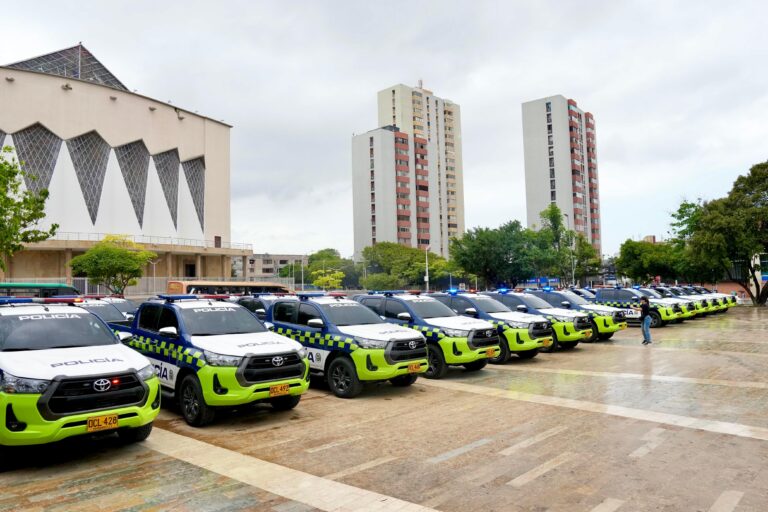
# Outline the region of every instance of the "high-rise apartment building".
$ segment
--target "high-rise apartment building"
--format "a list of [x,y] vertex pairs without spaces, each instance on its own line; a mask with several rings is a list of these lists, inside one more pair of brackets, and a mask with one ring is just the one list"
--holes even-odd
[[572,229],[583,234],[600,254],[601,244],[599,185],[597,167],[595,124],[593,115],[578,108],[576,101],[557,95],[528,102],[522,104],[527,214],[527,225],[533,229],[540,225],[540,213],[552,203],[556,203],[563,213],[567,225]]
[[384,127],[353,137],[353,184],[355,257],[359,259],[363,248],[382,241],[395,242],[422,249],[429,247],[432,252],[448,257],[448,244],[451,238],[464,233],[464,206],[460,108],[456,103],[435,96],[432,92],[421,87],[411,87],[400,84],[378,92],[378,125]]

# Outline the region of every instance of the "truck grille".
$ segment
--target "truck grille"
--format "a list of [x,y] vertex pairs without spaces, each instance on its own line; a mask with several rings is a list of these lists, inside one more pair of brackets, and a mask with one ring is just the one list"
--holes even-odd
[[38,407],[42,415],[47,419],[51,419],[67,415],[143,404],[147,398],[148,390],[135,373],[123,373],[92,376],[55,381],[51,387],[40,399]]
[[674,304],[672,308],[673,312],[678,313],[679,313],[682,311],[680,305],[678,304]]
[[547,337],[552,335],[552,330],[550,322],[533,322],[529,327],[529,332],[532,338],[536,338]]
[[625,313],[622,311],[617,311],[613,313],[613,318],[614,322],[623,322],[625,319]]
[[591,323],[590,319],[586,317],[577,317],[574,321],[574,326],[576,330],[583,330],[590,329],[592,324]]
[[470,348],[484,348],[499,345],[499,338],[495,328],[486,329],[473,330],[468,337],[468,344]]
[[423,338],[415,338],[408,340],[398,340],[390,343],[385,354],[389,362],[393,363],[418,359],[425,359],[427,356],[426,343]]
[[304,375],[305,365],[296,352],[254,356],[250,357],[239,370],[245,383],[250,384],[261,382],[296,378],[300,378]]

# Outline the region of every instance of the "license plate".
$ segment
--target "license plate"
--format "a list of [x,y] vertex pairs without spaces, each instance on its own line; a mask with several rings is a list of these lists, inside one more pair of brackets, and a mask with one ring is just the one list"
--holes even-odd
[[273,397],[286,395],[290,393],[290,388],[289,384],[282,384],[270,386],[269,391],[269,397]]
[[486,356],[489,358],[494,357],[495,353],[495,349],[493,348],[490,348],[486,349]]
[[542,340],[542,343],[544,347],[549,347],[551,346],[553,342],[552,338],[546,338]]
[[87,419],[87,432],[95,432],[119,428],[118,427],[118,414],[110,414],[101,416],[91,417]]
[[421,364],[419,363],[411,363],[409,364],[408,365],[408,372],[411,373],[416,373],[420,371],[421,369]]

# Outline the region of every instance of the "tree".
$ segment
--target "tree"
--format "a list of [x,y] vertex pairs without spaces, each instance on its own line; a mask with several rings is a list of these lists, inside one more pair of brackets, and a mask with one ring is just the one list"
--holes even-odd
[[[375,245],[364,248],[362,252],[365,266],[375,274],[379,273],[391,275],[394,280],[402,285],[410,285],[421,286],[425,272],[425,250],[405,246],[390,242],[380,242]],[[429,252],[429,266],[430,280],[434,281],[446,277],[450,269],[444,258]]]
[[677,278],[676,262],[677,254],[676,248],[673,244],[627,240],[620,246],[620,254],[615,263],[618,272],[629,277],[638,282],[647,282],[658,276],[665,280]]
[[153,252],[144,250],[142,246],[133,242],[125,236],[115,235],[107,235],[104,239],[96,244],[85,253],[74,258],[69,263],[76,274],[85,276],[97,283],[105,285],[112,293],[122,294],[127,286],[134,285],[143,274],[143,270],[149,262],[158,256]]
[[574,254],[575,276],[578,281],[584,280],[586,277],[597,274],[600,270],[600,266],[601,262],[596,249],[589,242],[584,235],[578,234],[575,241]]
[[44,207],[49,194],[46,189],[35,192],[21,189],[25,176],[28,176],[16,160],[8,156],[13,151],[8,146],[0,150],[0,269],[7,271],[6,258],[10,258],[17,252],[23,249],[24,244],[43,241],[55,235],[58,225],[53,223],[48,230],[39,229],[38,224],[45,216]]
[[387,290],[398,289],[404,286],[404,283],[396,277],[386,273],[372,273],[363,278],[359,279],[362,287],[368,290]]
[[328,269],[326,270],[317,270],[312,272],[311,276],[314,285],[324,290],[331,289],[339,289],[345,276],[343,272],[333,269]]

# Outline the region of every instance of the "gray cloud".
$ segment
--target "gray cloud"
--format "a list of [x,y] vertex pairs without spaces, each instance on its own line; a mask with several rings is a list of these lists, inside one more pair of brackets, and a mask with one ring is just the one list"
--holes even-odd
[[439,95],[454,100],[462,106],[467,226],[497,225],[513,218],[525,220],[521,116],[521,102],[553,94],[569,96],[596,116],[605,252],[614,252],[625,238],[667,232],[668,214],[682,198],[715,197],[726,192],[737,175],[768,157],[765,147],[768,113],[768,72],[765,68],[768,38],[764,25],[768,10],[763,2],[582,2],[398,1],[384,3],[327,1],[211,2],[160,3],[143,1],[106,5],[100,2],[81,2],[76,9],[59,4],[20,4],[4,14],[5,45],[0,48],[0,62],[11,62],[83,41],[124,83],[140,92],[232,124],[232,239],[252,243],[257,251],[306,252],[330,245],[349,255],[352,251],[350,137],[376,127],[376,91],[398,82],[413,84],[420,78]]

